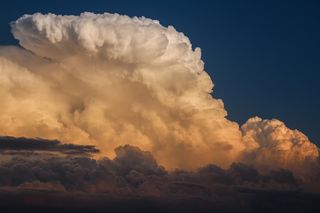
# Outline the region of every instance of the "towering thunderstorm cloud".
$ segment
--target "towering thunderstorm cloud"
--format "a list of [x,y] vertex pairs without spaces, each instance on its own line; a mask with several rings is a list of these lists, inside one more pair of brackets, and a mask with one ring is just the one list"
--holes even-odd
[[179,168],[194,169],[212,163],[226,168],[234,162],[243,162],[254,166],[262,171],[280,168],[289,169],[299,176],[305,177],[318,166],[319,154],[318,148],[302,133],[297,130],[290,130],[279,120],[263,120],[257,117],[249,119],[240,129],[238,124],[227,119],[222,100],[212,97],[213,82],[205,71],[199,48],[193,49],[189,39],[182,33],[176,31],[172,26],[164,27],[157,21],[142,17],[140,18],[107,13],[103,14],[83,13],[79,16],[64,16],[38,13],[33,15],[25,15],[11,23],[12,32],[22,47],[0,47],[0,135],[9,135],[19,137],[38,137],[58,140],[63,142],[84,145],[94,145],[101,150],[101,154],[112,158],[116,155],[113,150],[120,145],[129,144],[151,152],[159,163],[169,169]]

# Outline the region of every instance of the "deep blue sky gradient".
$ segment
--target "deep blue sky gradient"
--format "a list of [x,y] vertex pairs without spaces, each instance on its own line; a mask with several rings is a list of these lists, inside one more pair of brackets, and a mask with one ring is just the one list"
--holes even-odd
[[132,16],[142,16],[159,20],[163,26],[171,25],[188,36],[195,47],[201,47],[206,70],[211,75],[215,84],[214,95],[223,99],[229,114],[229,119],[242,123],[252,116],[257,115],[263,118],[277,118],[283,121],[291,128],[296,128],[307,134],[313,142],[320,144],[320,97],[320,1],[305,0],[295,1],[268,0],[262,1],[251,0],[189,1],[175,1],[171,0],[151,1],[116,0],[112,1],[105,0],[69,1],[10,0],[1,2],[0,13],[0,45],[17,44],[10,33],[9,22],[15,20],[23,14],[31,14],[37,12],[63,14],[78,14],[85,11],[100,13],[107,12],[125,14]]

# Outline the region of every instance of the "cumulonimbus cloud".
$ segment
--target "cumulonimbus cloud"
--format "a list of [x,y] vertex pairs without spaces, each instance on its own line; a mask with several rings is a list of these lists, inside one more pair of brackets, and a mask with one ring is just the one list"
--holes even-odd
[[240,128],[237,123],[226,119],[227,114],[222,101],[212,96],[213,81],[205,71],[199,48],[193,49],[189,39],[183,34],[175,30],[172,26],[164,27],[157,21],[146,18],[131,17],[115,14],[103,14],[83,13],[79,16],[64,16],[38,13],[31,15],[25,15],[11,23],[13,35],[24,49],[17,47],[0,47],[0,134],[21,137],[37,137],[60,140],[64,143],[89,144],[97,146],[103,155],[115,157],[114,148],[127,143],[151,152],[160,164],[169,169],[178,168],[193,169],[212,163],[226,168],[234,162],[242,161],[260,168],[281,168],[290,169],[296,173],[300,173],[302,165],[315,165],[319,158],[318,148],[297,130],[290,130],[281,121],[252,118]]

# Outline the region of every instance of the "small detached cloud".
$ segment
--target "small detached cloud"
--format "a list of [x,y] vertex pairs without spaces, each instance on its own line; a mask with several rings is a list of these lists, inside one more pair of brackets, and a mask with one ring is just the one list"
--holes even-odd
[[49,152],[65,154],[72,155],[89,155],[94,154],[100,152],[95,146],[89,145],[64,144],[57,140],[50,140],[38,138],[29,138],[19,137],[21,138],[6,136],[0,136],[0,153],[15,153],[20,152],[19,155],[23,152]]

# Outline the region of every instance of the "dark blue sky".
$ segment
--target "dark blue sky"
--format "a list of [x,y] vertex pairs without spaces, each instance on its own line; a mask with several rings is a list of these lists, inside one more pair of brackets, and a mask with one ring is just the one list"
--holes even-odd
[[0,45],[17,43],[11,36],[8,23],[27,13],[41,12],[45,13],[50,12],[60,14],[78,14],[85,11],[100,13],[107,12],[125,14],[132,16],[144,16],[159,20],[164,26],[173,25],[177,30],[185,33],[190,39],[193,45],[201,48],[206,69],[213,78],[215,84],[214,95],[223,99],[230,119],[243,123],[251,116],[258,115],[263,118],[277,118],[283,121],[291,128],[296,128],[307,134],[313,142],[320,144],[320,97],[320,1],[305,0],[297,1],[266,0],[266,1],[247,0],[193,1],[137,1],[129,0],[69,1],[10,0],[5,3],[1,1],[0,16]]

